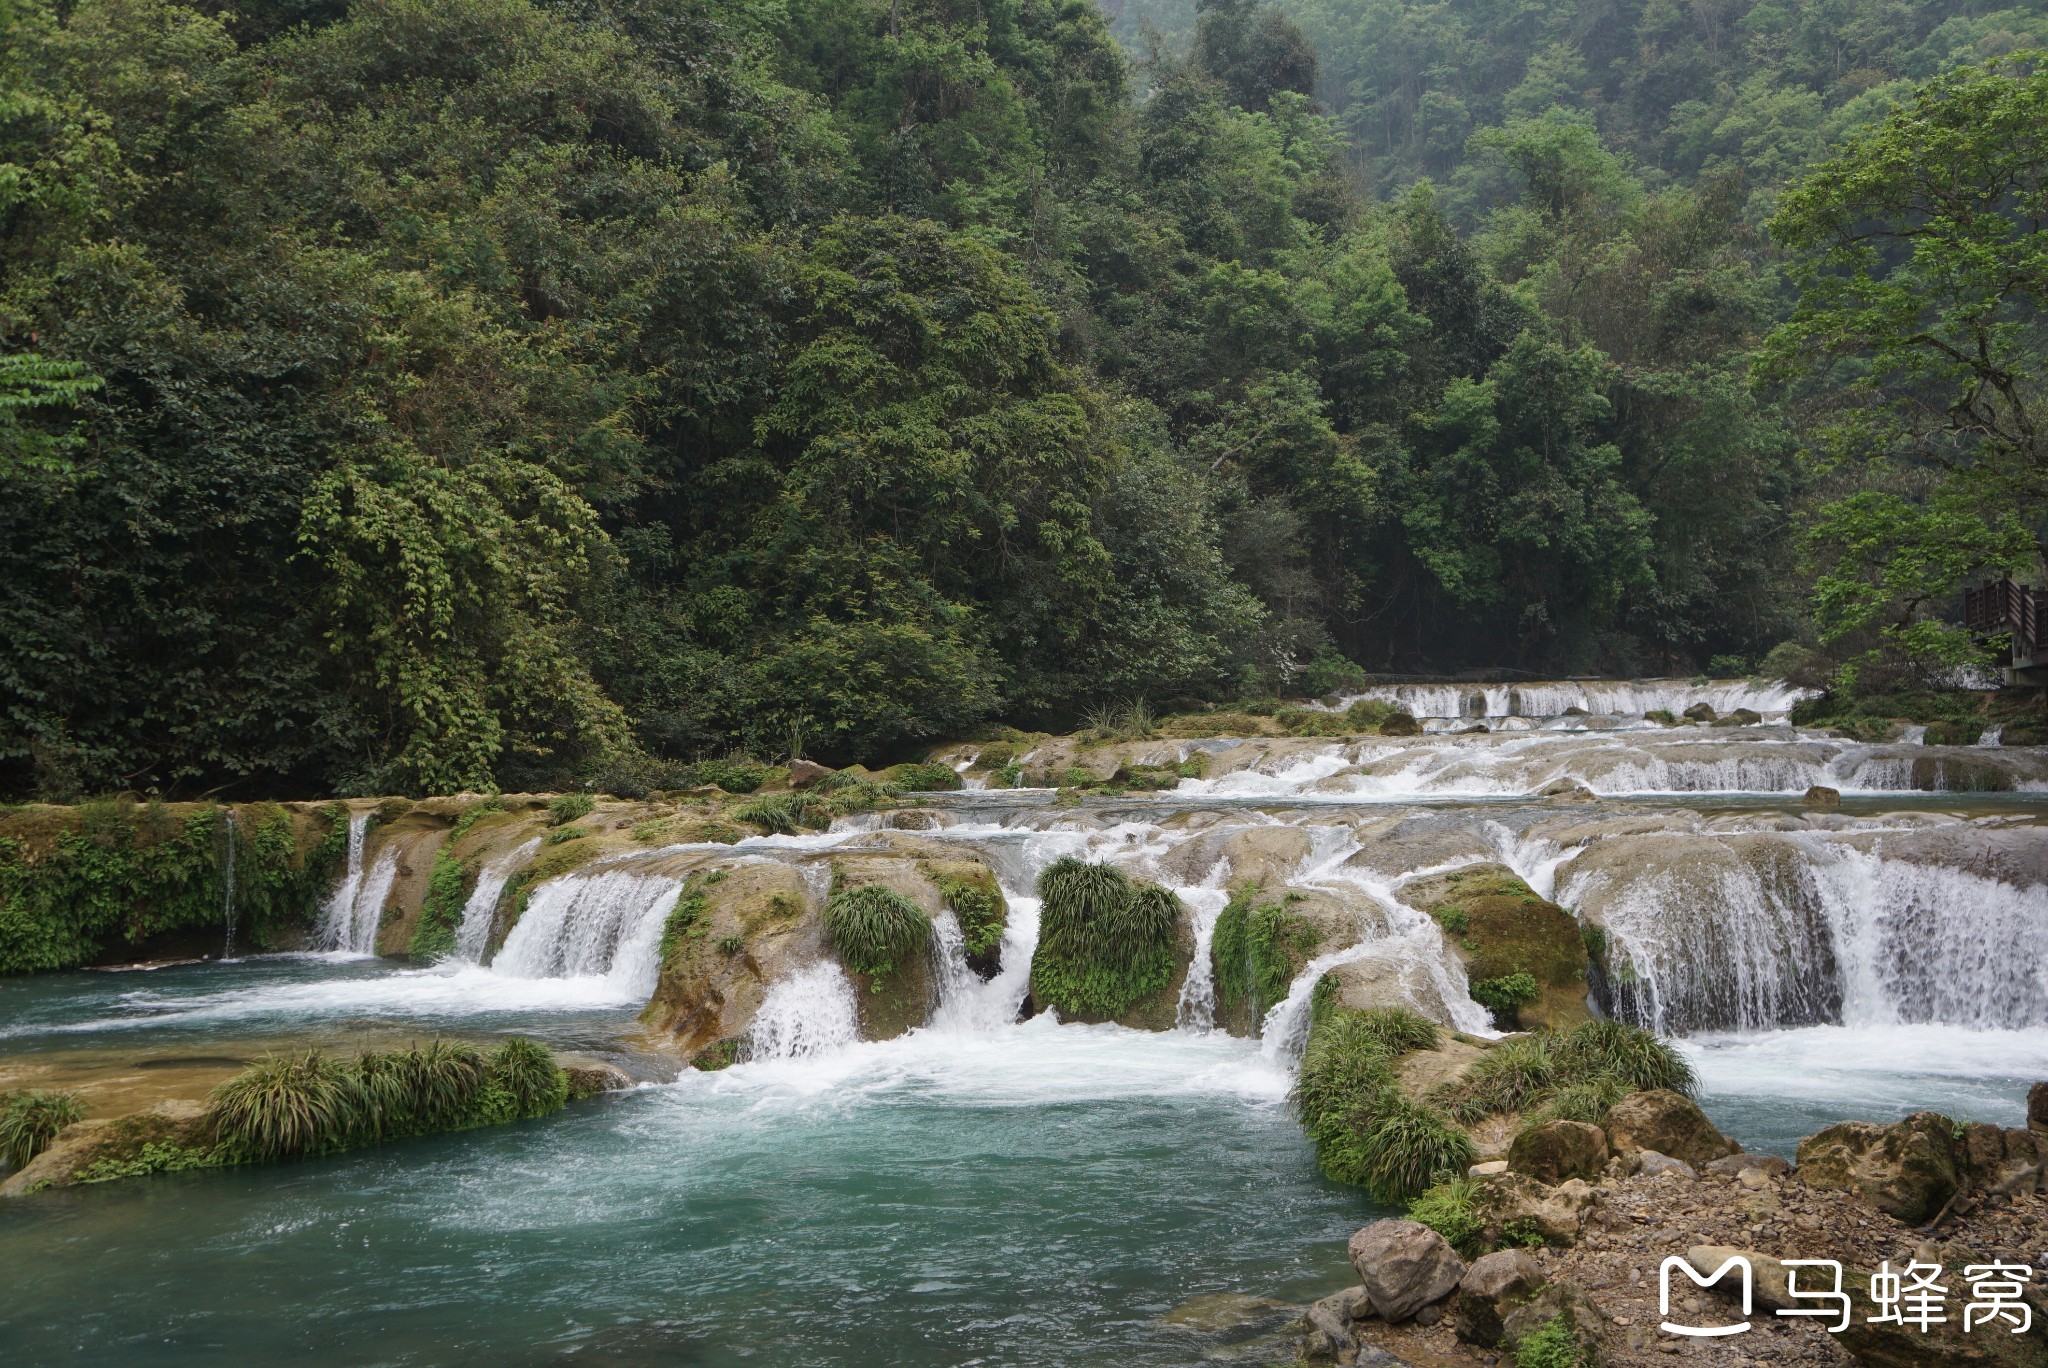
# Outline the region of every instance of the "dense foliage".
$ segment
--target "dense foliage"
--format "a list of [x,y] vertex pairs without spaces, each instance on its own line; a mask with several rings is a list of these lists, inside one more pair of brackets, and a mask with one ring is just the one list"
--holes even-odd
[[1181,909],[1176,895],[1158,885],[1133,881],[1113,866],[1064,857],[1047,866],[1036,883],[1041,902],[1040,931],[1031,966],[1031,994],[1039,1005],[1071,1018],[1106,1020],[1117,1018],[1171,987],[1177,967],[1176,945]]
[[[1066,722],[1111,699],[1169,705],[1297,692],[1368,669],[1685,670],[1750,661],[1804,629],[1790,535],[1817,478],[1792,460],[1813,374],[1759,399],[1749,361],[1790,300],[1760,224],[1786,184],[1942,71],[2044,38],[2038,0],[1997,8],[1857,0],[1512,7],[1489,0],[1132,0],[1170,38],[1136,66],[1087,0],[230,0],[0,0],[0,791],[58,797],[119,790],[421,792],[569,784],[638,789],[732,751],[878,761],[993,718]],[[1838,208],[1906,189],[1880,170],[1946,154],[1965,175],[1999,170],[1984,149],[1920,147],[1896,130],[1840,154],[1875,168],[1784,199],[1783,240],[1822,276],[1839,268]],[[1876,481],[1887,505],[1831,504],[1848,546],[1870,529],[1964,548],[1923,579],[2024,559],[2007,529],[1901,480]],[[1814,295],[1792,338],[1847,360],[1877,354],[1868,383],[1893,396],[1898,370],[1948,385],[1853,318],[1853,292]],[[1989,74],[1923,96],[2019,139],[2031,97]],[[1969,497],[2017,492],[2006,455],[1986,449]],[[2014,208],[1985,200],[1973,241]]]

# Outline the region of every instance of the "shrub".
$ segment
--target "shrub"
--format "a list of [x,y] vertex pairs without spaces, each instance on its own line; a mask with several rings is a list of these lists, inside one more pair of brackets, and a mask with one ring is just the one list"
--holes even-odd
[[1357,1151],[1360,1173],[1356,1181],[1381,1202],[1400,1204],[1447,1178],[1465,1172],[1477,1154],[1473,1140],[1439,1111],[1388,1088],[1361,1106],[1351,1122],[1361,1132]]
[[1398,706],[1384,700],[1367,698],[1359,700],[1351,704],[1344,715],[1351,729],[1359,731],[1375,730],[1388,718],[1401,711]]
[[1565,1084],[1550,1092],[1528,1122],[1531,1126],[1559,1120],[1600,1124],[1611,1107],[1633,1090],[1616,1078],[1604,1075]]
[[1173,946],[1180,915],[1180,903],[1169,891],[1150,884],[1134,884],[1113,867],[1064,857],[1046,868],[1037,883],[1042,903],[1040,940],[1032,965],[1032,988],[1040,1002],[1064,1014],[1115,1017],[1171,984],[1174,968]]
[[1541,1032],[1499,1044],[1478,1061],[1461,1081],[1440,1090],[1431,1098],[1458,1120],[1470,1124],[1488,1115],[1519,1112],[1535,1117],[1597,1121],[1611,1103],[1633,1092],[1662,1088],[1690,1096],[1698,1087],[1691,1067],[1672,1046],[1637,1027],[1613,1021],[1595,1021],[1561,1032]]
[[1365,670],[1354,662],[1331,650],[1326,649],[1309,662],[1302,672],[1300,683],[1307,696],[1318,697],[1342,690],[1363,687],[1368,677]]
[[1663,709],[1655,709],[1645,713],[1645,719],[1666,727],[1679,725],[1680,718],[1669,710]]
[[828,827],[836,814],[832,802],[809,791],[765,795],[735,810],[732,815],[738,820],[753,823],[770,834],[791,835],[804,828],[822,829]]
[[1582,1357],[1572,1318],[1568,1311],[1552,1318],[1536,1331],[1524,1337],[1516,1347],[1514,1361],[1517,1368],[1580,1368]]
[[1470,986],[1470,994],[1473,999],[1493,1012],[1498,1023],[1512,1024],[1517,1008],[1536,999],[1540,994],[1540,986],[1532,975],[1525,971],[1517,971],[1508,975],[1474,982]]
[[1473,1184],[1467,1178],[1460,1177],[1436,1184],[1409,1203],[1408,1218],[1437,1231],[1463,1257],[1470,1259],[1478,1252],[1482,1225],[1472,1209]]
[[84,1108],[76,1092],[56,1090],[26,1089],[8,1093],[0,1098],[0,1162],[16,1170],[23,1168],[52,1142],[65,1127],[83,1118]]
[[767,778],[769,768],[744,758],[730,757],[722,760],[699,761],[685,769],[682,776],[686,783],[677,786],[714,785],[734,795],[746,795],[756,792]]
[[215,1138],[240,1158],[258,1161],[323,1152],[343,1147],[365,1127],[366,1101],[354,1069],[313,1049],[297,1055],[263,1057],[213,1090],[209,1100],[209,1118]]
[[409,1106],[404,1128],[430,1131],[461,1128],[486,1081],[486,1059],[480,1050],[466,1043],[435,1039],[423,1048],[416,1046],[394,1056]]
[[1436,1024],[1404,1008],[1379,1008],[1354,1013],[1360,1020],[1356,1028],[1373,1035],[1392,1056],[1416,1050],[1435,1050],[1440,1043],[1440,1032]]
[[1435,1098],[1455,1119],[1470,1124],[1488,1115],[1523,1110],[1535,1104],[1536,1100],[1549,1092],[1557,1080],[1559,1065],[1548,1034],[1541,1033],[1500,1043],[1475,1062],[1463,1080],[1441,1091]]
[[487,1064],[487,1074],[490,1085],[509,1094],[514,1104],[515,1118],[543,1115],[557,1110],[567,1103],[568,1077],[547,1047],[529,1039],[515,1038],[507,1041],[490,1054]]
[[546,808],[551,826],[562,827],[589,814],[594,809],[594,798],[588,793],[574,792],[560,795],[550,801]]
[[830,899],[822,917],[825,931],[834,951],[848,968],[872,976],[885,976],[928,951],[932,940],[932,925],[924,912],[903,895],[880,884],[867,884],[839,892]]

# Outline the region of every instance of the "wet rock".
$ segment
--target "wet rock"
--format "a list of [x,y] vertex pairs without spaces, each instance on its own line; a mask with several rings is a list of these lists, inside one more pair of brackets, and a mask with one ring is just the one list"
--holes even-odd
[[1696,1168],[1740,1150],[1711,1123],[1695,1103],[1677,1093],[1660,1089],[1630,1095],[1615,1104],[1605,1116],[1605,1127],[1615,1153],[1627,1157],[1648,1150],[1686,1162]]
[[79,1121],[65,1128],[46,1149],[0,1184],[0,1196],[11,1196],[75,1184],[83,1171],[100,1162],[121,1163],[135,1160],[149,1146],[191,1149],[207,1149],[214,1143],[204,1103],[187,1099],[166,1099],[141,1112],[116,1118]]
[[1671,1176],[1688,1181],[1696,1181],[1699,1173],[1690,1165],[1683,1161],[1653,1150],[1640,1151],[1640,1172],[1649,1177]]
[[1587,1123],[1559,1120],[1534,1127],[1521,1133],[1510,1146],[1507,1162],[1509,1172],[1528,1175],[1547,1185],[1554,1185],[1571,1178],[1592,1179],[1598,1178],[1608,1158],[1608,1138],[1601,1128]]
[[1591,801],[1597,796],[1592,790],[1578,780],[1566,777],[1554,780],[1538,790],[1538,796],[1548,799],[1567,801]]
[[1399,712],[1390,715],[1379,724],[1379,734],[1386,736],[1420,736],[1423,730],[1421,724],[1411,715]]
[[[1360,1318],[1353,1311],[1363,1298],[1364,1288],[1352,1288],[1314,1302],[1301,1318],[1296,1346],[1298,1359],[1307,1362],[1346,1362],[1357,1341],[1352,1321]],[[1369,1312],[1369,1300],[1363,1306]]]
[[1504,1334],[1506,1317],[1536,1294],[1547,1280],[1541,1266],[1524,1249],[1505,1249],[1484,1256],[1473,1263],[1459,1284],[1454,1315],[1454,1329],[1461,1340],[1491,1348],[1498,1346]]
[[1959,1181],[1957,1145],[1950,1120],[1933,1113],[1918,1113],[1892,1126],[1863,1122],[1842,1122],[1800,1142],[1796,1175],[1810,1187],[1854,1192],[1879,1210],[1909,1224],[1920,1224],[1935,1215],[1957,1190]]
[[1814,785],[1807,790],[1801,800],[1804,806],[1818,808],[1840,808],[1841,796],[1838,790],[1828,786]]
[[1730,713],[1713,720],[1713,725],[1720,727],[1731,727],[1756,725],[1761,723],[1763,717],[1757,712],[1747,708],[1737,708]]
[[633,1080],[623,1071],[609,1064],[593,1063],[563,1066],[568,1079],[569,1096],[573,1099],[585,1098],[606,1092],[627,1090],[633,1087]]
[[1481,1180],[1475,1185],[1472,1197],[1473,1211],[1491,1243],[1534,1240],[1556,1245],[1571,1245],[1578,1240],[1595,1193],[1584,1180],[1572,1179],[1551,1187],[1524,1173],[1509,1172]]
[[2035,1083],[2030,1089],[2028,1095],[2027,1125],[2030,1130],[2048,1132],[2048,1082]]
[[1349,1253],[1375,1313],[1392,1324],[1411,1319],[1418,1310],[1449,1295],[1461,1281],[1467,1267],[1439,1233],[1414,1221],[1392,1219],[1379,1221],[1354,1233],[1349,1243]]
[[1687,719],[1694,721],[1711,723],[1715,721],[1717,717],[1716,710],[1710,705],[1704,702],[1699,702],[1684,710],[1682,715]]
[[789,782],[791,787],[797,789],[807,788],[834,772],[828,767],[808,760],[799,759],[789,762]]

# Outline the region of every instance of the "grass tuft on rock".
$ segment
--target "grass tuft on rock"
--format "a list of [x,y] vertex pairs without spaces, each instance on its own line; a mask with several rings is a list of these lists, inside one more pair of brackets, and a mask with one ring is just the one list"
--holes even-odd
[[1501,1042],[1475,1063],[1465,1077],[1440,1089],[1430,1099],[1461,1123],[1472,1124],[1489,1115],[1523,1113],[1533,1120],[1560,1119],[1598,1121],[1609,1105],[1632,1092],[1663,1088],[1691,1097],[1698,1086],[1692,1069],[1672,1045],[1637,1027],[1614,1021],[1594,1021],[1561,1032],[1539,1032]]
[[0,1162],[18,1171],[49,1146],[66,1126],[82,1119],[85,1113],[81,1100],[74,1091],[25,1089],[0,1095]]
[[1408,1206],[1408,1218],[1435,1230],[1463,1257],[1469,1260],[1480,1252],[1483,1224],[1473,1209],[1474,1182],[1464,1177],[1458,1177],[1437,1184],[1413,1199]]
[[1050,864],[1037,881],[1042,904],[1039,942],[1032,966],[1032,991],[1040,1003],[1067,1016],[1117,1017],[1170,985],[1175,968],[1174,947],[1181,911],[1178,899],[1169,891],[1148,883],[1135,883],[1112,866],[1085,862],[1068,857]]
[[1472,1141],[1441,1110],[1402,1096],[1395,1083],[1394,1060],[1408,1050],[1436,1045],[1435,1027],[1400,1009],[1352,1011],[1319,1002],[1293,1094],[1296,1111],[1316,1150],[1320,1169],[1334,1181],[1365,1187],[1380,1201],[1395,1203],[1413,1198],[1448,1177],[1462,1175],[1476,1151]]
[[314,1049],[298,1054],[265,1056],[215,1089],[210,1098],[210,1117],[216,1140],[242,1159],[269,1160],[340,1149],[363,1130],[368,1105],[355,1069]]
[[928,916],[905,896],[881,884],[866,884],[839,892],[830,899],[823,915],[824,930],[835,952],[848,969],[875,977],[885,976],[929,951],[934,933]]
[[1247,885],[1237,890],[1219,915],[1211,939],[1212,980],[1218,1006],[1226,1023],[1236,1029],[1249,1031],[1286,996],[1299,963],[1312,953],[1320,938],[1315,928],[1280,902],[1260,905],[1257,885]]

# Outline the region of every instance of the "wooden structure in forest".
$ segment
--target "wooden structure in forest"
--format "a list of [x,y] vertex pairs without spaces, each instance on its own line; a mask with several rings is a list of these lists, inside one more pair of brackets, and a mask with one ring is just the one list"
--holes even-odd
[[1963,590],[1964,627],[1980,639],[2003,634],[2009,637],[2011,654],[2007,672],[2010,683],[2048,683],[2048,593],[2006,578]]

